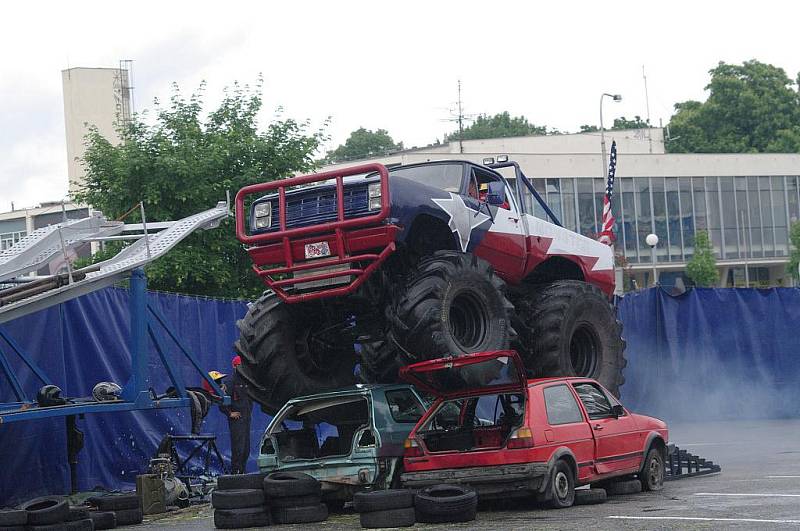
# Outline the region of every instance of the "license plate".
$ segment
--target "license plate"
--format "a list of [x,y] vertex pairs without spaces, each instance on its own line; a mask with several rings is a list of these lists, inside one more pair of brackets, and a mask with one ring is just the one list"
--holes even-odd
[[323,257],[330,256],[330,247],[327,241],[322,242],[306,244],[305,247],[305,259],[311,259]]

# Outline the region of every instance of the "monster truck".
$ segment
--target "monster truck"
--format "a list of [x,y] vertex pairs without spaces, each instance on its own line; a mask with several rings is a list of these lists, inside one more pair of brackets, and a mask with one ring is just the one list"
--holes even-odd
[[[250,383],[251,393],[265,411],[274,412],[291,398],[341,387],[359,381],[392,382],[401,366],[418,361],[475,352],[513,348],[520,352],[530,376],[578,376],[595,379],[616,394],[623,382],[624,350],[621,326],[609,301],[614,288],[613,254],[608,246],[564,228],[514,161],[484,166],[465,161],[438,161],[387,168],[376,163],[246,186],[236,195],[236,232],[254,263],[253,270],[270,287],[239,323],[240,372]],[[512,168],[515,177],[504,178],[499,169]]]

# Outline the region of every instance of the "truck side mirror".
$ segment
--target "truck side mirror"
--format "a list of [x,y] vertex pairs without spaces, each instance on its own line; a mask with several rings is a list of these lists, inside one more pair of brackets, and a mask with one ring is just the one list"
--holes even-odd
[[624,409],[622,405],[617,404],[612,406],[611,412],[614,416],[618,418],[625,415],[625,413]]
[[489,205],[500,206],[504,204],[506,200],[505,195],[505,187],[503,183],[498,181],[492,181],[488,183],[488,191],[486,197],[486,201]]

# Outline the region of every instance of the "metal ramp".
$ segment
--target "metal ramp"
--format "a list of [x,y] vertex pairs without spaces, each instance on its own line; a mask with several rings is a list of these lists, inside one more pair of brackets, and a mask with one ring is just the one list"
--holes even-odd
[[[216,228],[229,214],[228,202],[220,202],[213,208],[176,221],[127,225],[120,222],[109,222],[100,215],[62,223],[35,231],[12,247],[0,254],[0,281],[16,278],[19,284],[0,291],[0,323],[58,304],[113,284],[125,278],[132,270],[142,267],[164,255],[187,236],[196,230]],[[137,240],[111,259],[68,273],[43,277],[20,277],[26,273],[38,269],[60,254],[87,242],[115,240],[132,239]]]
[[710,460],[705,459],[679,448],[676,445],[671,453],[667,456],[667,460],[665,464],[665,481],[675,480],[684,478],[717,473],[721,472],[721,467]]
[[85,243],[90,238],[97,238],[115,235],[121,233],[125,225],[121,222],[109,222],[98,213],[91,217],[73,220],[37,229],[20,240],[13,246],[0,252],[0,282],[37,270],[65,252]]

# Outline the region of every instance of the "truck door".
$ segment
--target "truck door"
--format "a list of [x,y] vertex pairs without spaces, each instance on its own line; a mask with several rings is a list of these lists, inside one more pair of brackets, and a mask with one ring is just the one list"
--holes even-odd
[[[481,213],[489,215],[493,220],[479,245],[474,250],[475,254],[491,263],[500,276],[513,282],[520,282],[524,273],[527,254],[526,249],[526,233],[523,215],[515,201],[515,197],[507,183],[502,177],[473,167],[472,172],[480,190],[479,199],[468,195],[467,201],[471,200]],[[505,200],[501,205],[491,205],[487,202],[488,192],[487,188],[490,182],[503,184]]]
[[584,407],[594,436],[596,452],[595,459],[595,466],[598,474],[605,474],[638,469],[643,458],[642,453],[642,442],[634,421],[627,412],[617,418],[612,412],[612,403],[608,396],[600,386],[592,382],[580,382],[572,384],[574,389]]

